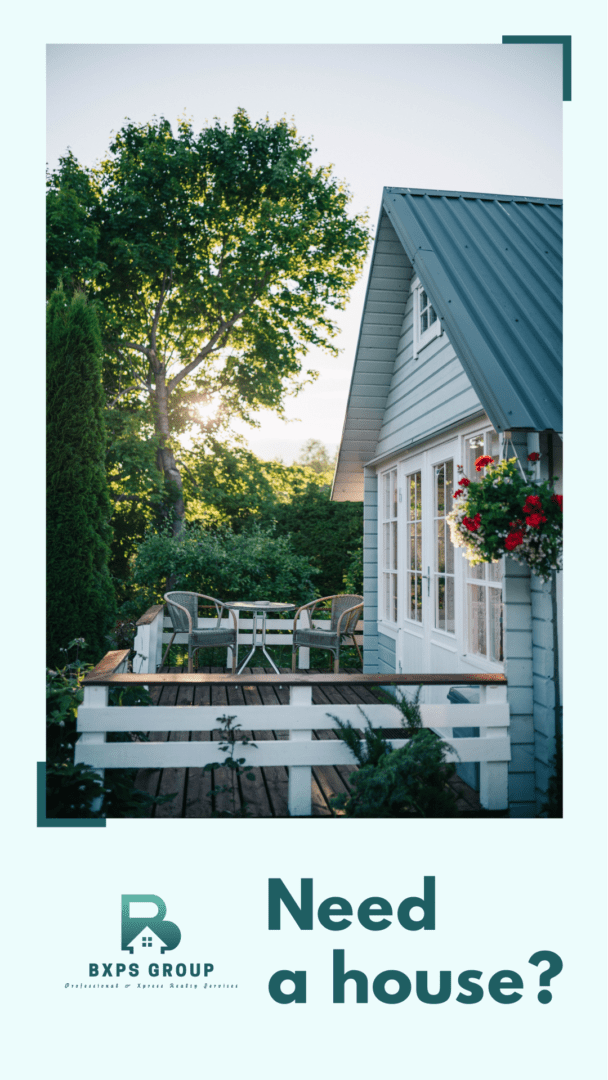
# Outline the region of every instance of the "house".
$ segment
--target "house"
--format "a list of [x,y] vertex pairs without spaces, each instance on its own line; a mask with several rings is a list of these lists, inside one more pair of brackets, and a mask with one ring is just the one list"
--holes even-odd
[[[562,312],[561,201],[556,199],[389,187],[384,190],[332,495],[335,500],[364,500],[365,670],[372,672],[450,672],[505,671],[508,679],[512,757],[509,769],[509,804],[511,816],[536,816],[545,798],[561,719],[561,576],[546,585],[511,558],[474,568],[453,545],[445,522],[461,467],[474,480],[474,461],[481,455],[516,457],[528,468],[528,453],[541,453],[536,476],[559,476],[555,491],[561,491],[562,451]],[[435,688],[426,701],[445,700],[446,688]],[[464,699],[455,685],[448,700]]]

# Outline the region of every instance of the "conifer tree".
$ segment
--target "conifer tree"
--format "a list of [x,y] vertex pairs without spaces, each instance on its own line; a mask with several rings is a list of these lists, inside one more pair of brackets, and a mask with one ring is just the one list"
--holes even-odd
[[105,435],[100,332],[94,307],[81,292],[69,299],[61,286],[51,294],[47,309],[47,662],[51,667],[62,666],[65,661],[62,651],[74,638],[83,637],[87,644],[86,658],[97,662],[107,650],[106,634],[110,628],[114,612],[114,591],[108,567],[111,535],[110,522],[111,509],[107,489],[105,466]]

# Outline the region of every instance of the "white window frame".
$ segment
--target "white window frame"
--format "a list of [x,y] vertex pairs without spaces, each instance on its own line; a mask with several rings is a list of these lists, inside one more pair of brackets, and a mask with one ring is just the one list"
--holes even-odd
[[[437,313],[425,287],[421,282],[419,278],[415,278],[412,284],[413,302],[413,354],[415,359],[425,346],[443,333],[442,323],[438,313]],[[433,308],[437,317],[435,321],[427,330],[422,332],[420,328],[420,294],[423,290],[426,293],[430,304]]]
[[[380,473],[379,479],[380,508],[379,519],[379,609],[381,613],[380,621],[394,628],[398,627],[400,615],[399,600],[401,594],[399,576],[399,509],[400,497],[398,467],[394,465]],[[387,506],[386,487],[387,480],[389,493]],[[388,546],[385,538],[388,537]]]

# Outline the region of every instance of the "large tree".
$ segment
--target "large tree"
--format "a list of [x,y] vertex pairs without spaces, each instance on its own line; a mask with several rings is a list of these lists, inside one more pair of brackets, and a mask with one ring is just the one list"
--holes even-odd
[[188,120],[180,120],[176,133],[163,117],[143,126],[128,122],[115,136],[108,155],[98,166],[85,170],[69,152],[49,179],[49,286],[61,278],[91,289],[103,310],[107,359],[106,386],[111,397],[147,409],[154,428],[158,465],[165,477],[174,512],[173,531],[180,532],[184,516],[182,480],[175,454],[175,432],[204,422],[198,408],[216,402],[215,431],[227,417],[239,416],[251,421],[258,408],[284,409],[284,398],[317,373],[303,370],[307,349],[317,345],[335,354],[333,312],[344,308],[350,291],[360,272],[369,240],[365,215],[348,215],[350,193],[328,167],[314,167],[311,143],[299,137],[289,121],[252,123],[242,109],[228,126],[218,121],[196,134]]
[[50,666],[64,665],[66,658],[62,652],[75,637],[84,637],[88,646],[88,659],[96,661],[107,651],[106,634],[110,628],[114,609],[114,592],[108,567],[111,533],[109,522],[111,511],[106,484],[105,451],[104,396],[101,378],[101,341],[95,309],[81,292],[70,298],[58,287],[51,296],[47,308],[47,655]]

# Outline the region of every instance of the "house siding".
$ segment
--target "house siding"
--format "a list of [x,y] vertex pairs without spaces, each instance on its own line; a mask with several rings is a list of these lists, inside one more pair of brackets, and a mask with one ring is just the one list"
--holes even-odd
[[482,411],[482,407],[445,332],[428,343],[414,360],[413,337],[414,303],[410,277],[408,284],[408,295],[392,372],[384,416],[377,445],[376,457],[421,441],[442,431],[446,426],[455,424]]

